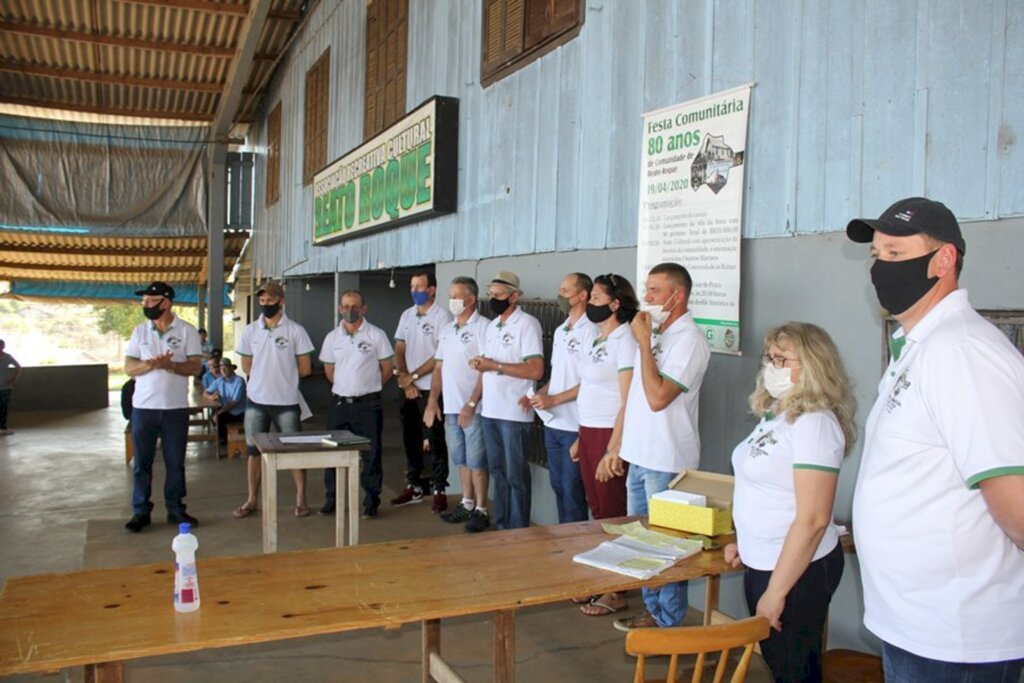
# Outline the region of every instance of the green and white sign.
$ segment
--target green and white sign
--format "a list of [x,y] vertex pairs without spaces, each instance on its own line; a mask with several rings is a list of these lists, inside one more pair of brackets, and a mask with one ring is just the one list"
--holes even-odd
[[430,99],[380,134],[352,150],[316,174],[313,183],[313,244],[322,245],[456,211],[457,204],[458,99],[438,96]]
[[751,83],[731,90],[645,114],[643,118],[643,140],[637,258],[637,279],[641,287],[652,267],[662,262],[676,262],[687,268],[694,281],[689,304],[713,351],[739,355],[740,329],[739,303],[740,289],[740,254],[744,177],[744,155]]

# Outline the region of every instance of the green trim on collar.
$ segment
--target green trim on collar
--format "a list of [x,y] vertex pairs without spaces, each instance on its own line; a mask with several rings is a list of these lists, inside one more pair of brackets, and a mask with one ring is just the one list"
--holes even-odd
[[385,361],[394,358],[394,354],[388,356],[387,357],[378,359],[379,362]]
[[543,358],[543,354],[535,354],[523,357],[524,362],[533,358]]
[[907,342],[907,336],[900,336],[898,337],[890,338],[888,343],[890,352],[893,359],[898,361],[903,350]]
[[619,368],[618,371],[619,372],[633,371],[633,366],[628,366],[630,367]]
[[663,372],[659,372],[659,375],[682,389],[683,393],[688,393],[689,391],[688,387],[677,380],[668,375]]
[[1024,475],[1024,466],[1008,466],[995,468],[978,473],[969,478],[966,483],[969,489],[976,489],[981,482],[988,479],[1004,476],[1017,475]]
[[793,468],[795,470],[800,469],[822,471],[837,474],[839,473],[840,469],[821,465],[806,464],[794,463]]

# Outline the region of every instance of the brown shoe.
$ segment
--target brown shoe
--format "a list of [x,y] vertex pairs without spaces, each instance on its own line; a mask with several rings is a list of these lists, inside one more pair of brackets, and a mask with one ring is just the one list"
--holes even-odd
[[616,619],[613,625],[616,629],[624,632],[628,632],[634,629],[645,628],[657,628],[658,624],[649,612],[645,611],[632,616]]
[[423,496],[423,491],[411,485],[407,485],[399,495],[391,499],[390,504],[393,506],[402,506],[410,504],[422,502]]
[[437,514],[445,512],[448,507],[448,500],[447,495],[443,492],[435,492],[433,496],[432,513]]

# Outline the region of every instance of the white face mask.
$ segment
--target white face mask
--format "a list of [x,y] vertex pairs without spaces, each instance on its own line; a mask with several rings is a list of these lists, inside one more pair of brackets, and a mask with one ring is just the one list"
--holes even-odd
[[663,305],[653,304],[643,304],[640,309],[650,315],[653,327],[660,327],[671,314],[671,310],[663,310]]
[[793,387],[791,368],[777,368],[770,364],[763,366],[763,381],[765,389],[773,398],[778,399],[790,391]]
[[449,299],[448,305],[449,309],[453,316],[457,318],[464,312],[465,308],[465,303],[463,299]]

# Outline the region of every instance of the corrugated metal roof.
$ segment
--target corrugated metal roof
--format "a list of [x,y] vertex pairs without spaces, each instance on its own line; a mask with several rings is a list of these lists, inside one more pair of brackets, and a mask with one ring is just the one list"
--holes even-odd
[[[0,233],[0,280],[52,280],[131,283],[152,280],[171,282],[206,282],[206,237],[161,238],[89,236],[55,233],[5,230]],[[224,275],[232,271],[248,235],[248,231],[237,231],[225,235]]]
[[[0,102],[120,115],[212,121],[221,99],[249,9],[247,0],[8,0],[0,5]],[[309,0],[274,0],[256,48],[256,55],[235,120],[251,117],[276,61],[296,27]]]

